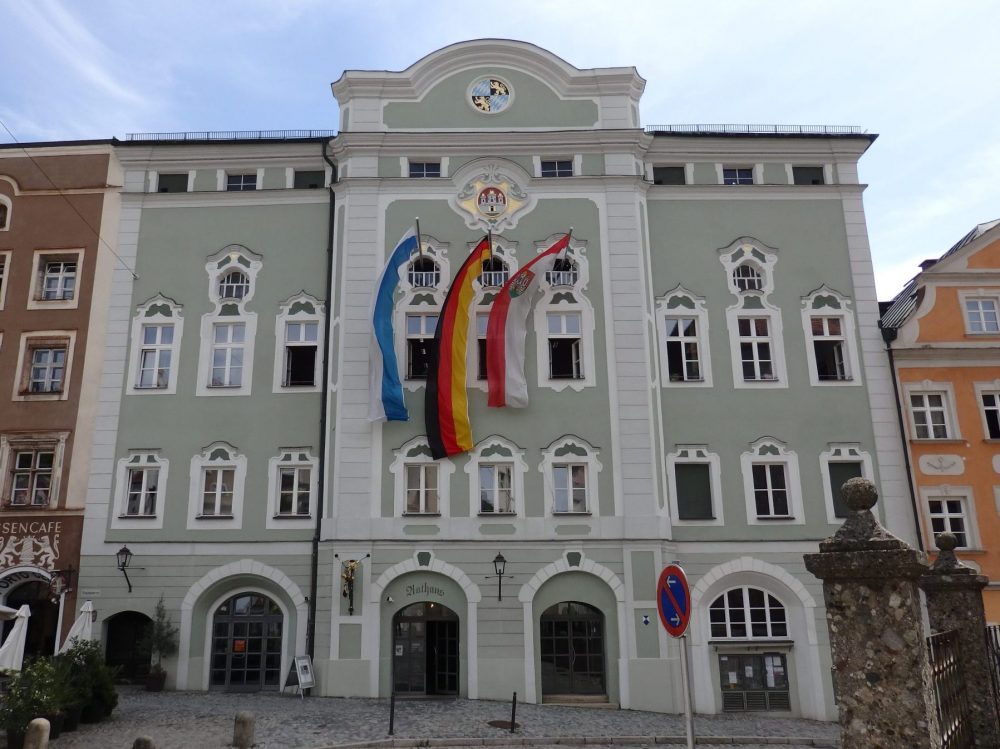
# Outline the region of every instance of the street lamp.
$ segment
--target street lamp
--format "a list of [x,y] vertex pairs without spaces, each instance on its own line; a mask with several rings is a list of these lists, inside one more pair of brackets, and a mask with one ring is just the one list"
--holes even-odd
[[507,559],[499,552],[493,560],[494,571],[495,571],[494,575],[486,575],[487,579],[494,577],[496,577],[498,581],[498,601],[502,601],[502,579],[507,578],[511,578],[514,576],[504,575]]
[[124,545],[116,554],[117,566],[118,570],[122,572],[128,585],[128,592],[132,593],[132,586],[126,571],[129,566],[134,555],[127,547],[127,545]]

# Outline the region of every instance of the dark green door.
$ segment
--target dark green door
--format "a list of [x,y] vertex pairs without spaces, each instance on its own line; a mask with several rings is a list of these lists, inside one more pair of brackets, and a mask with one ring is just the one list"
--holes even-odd
[[562,602],[551,607],[542,614],[540,625],[540,651],[543,695],[602,695],[606,693],[605,665],[604,616],[598,609],[579,602]]

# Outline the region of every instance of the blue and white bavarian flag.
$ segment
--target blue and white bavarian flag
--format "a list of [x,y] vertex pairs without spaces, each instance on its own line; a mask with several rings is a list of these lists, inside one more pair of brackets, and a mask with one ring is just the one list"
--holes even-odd
[[405,405],[394,341],[393,319],[394,295],[400,281],[400,270],[410,259],[414,251],[418,249],[418,238],[415,228],[411,228],[403,236],[391,254],[376,283],[372,307],[373,334],[370,352],[371,378],[369,421],[407,421],[409,417]]

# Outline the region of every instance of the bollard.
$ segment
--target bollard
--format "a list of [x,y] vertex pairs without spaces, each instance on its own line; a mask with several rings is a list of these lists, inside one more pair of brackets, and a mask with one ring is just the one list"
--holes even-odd
[[150,737],[142,736],[136,738],[132,746],[132,749],[157,749],[153,739]]
[[389,724],[388,735],[392,736],[394,732],[394,722],[395,700],[395,692],[393,691],[390,697],[390,709]]
[[515,733],[516,720],[517,694],[515,690],[512,699],[512,707],[510,725],[510,732]]
[[48,749],[49,743],[50,725],[49,721],[43,718],[37,718],[31,721],[27,729],[23,745],[23,749]]
[[255,743],[255,717],[253,713],[246,711],[241,711],[236,714],[234,724],[234,732],[232,745],[238,749],[250,749]]

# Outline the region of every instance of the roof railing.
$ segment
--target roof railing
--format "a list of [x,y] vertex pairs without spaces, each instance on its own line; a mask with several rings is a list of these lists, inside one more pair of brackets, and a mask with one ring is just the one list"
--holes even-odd
[[334,137],[338,131],[334,130],[308,130],[262,130],[240,131],[202,131],[147,133],[127,133],[124,139],[129,142],[164,141],[217,141],[240,140],[271,140],[317,138]]
[[649,125],[644,128],[647,133],[684,133],[731,134],[800,135],[863,135],[868,132],[859,126],[829,125],[787,125],[765,124],[673,124],[671,125]]

